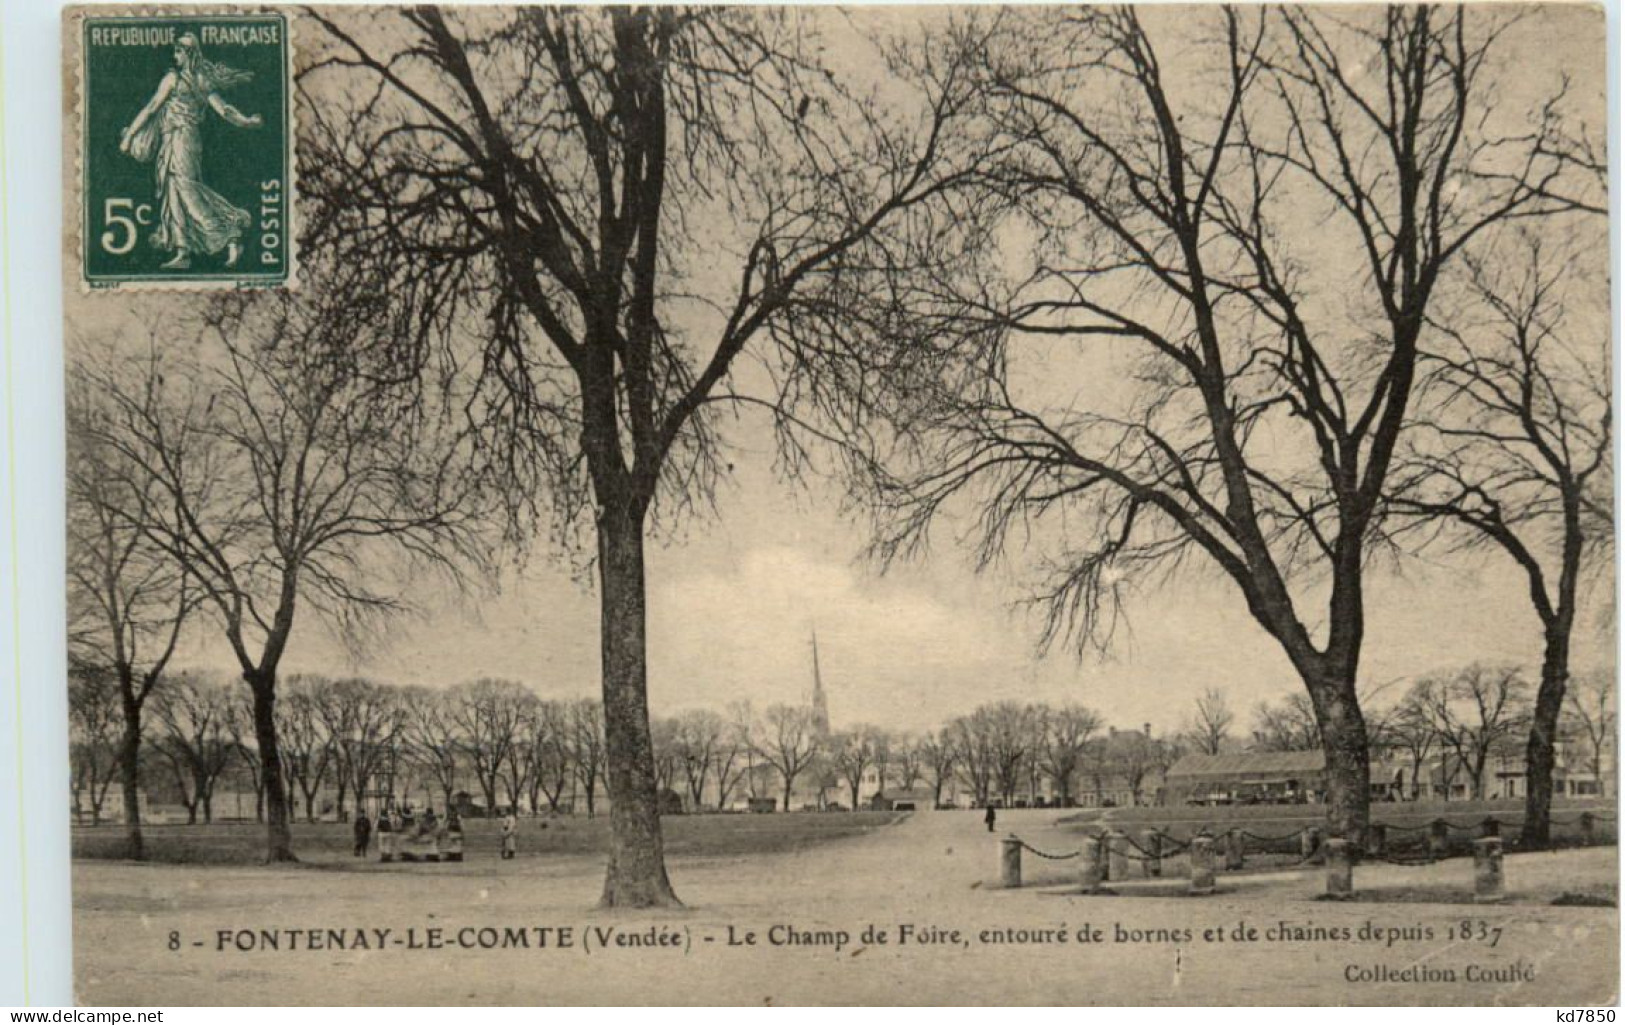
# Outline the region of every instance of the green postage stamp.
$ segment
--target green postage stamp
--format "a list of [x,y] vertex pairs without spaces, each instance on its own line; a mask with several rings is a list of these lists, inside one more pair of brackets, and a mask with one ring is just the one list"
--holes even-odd
[[70,12],[68,27],[79,39],[78,154],[81,228],[79,249],[82,284],[87,289],[175,287],[284,287],[293,282],[295,252],[289,212],[292,197],[291,62],[288,18],[278,13],[143,13],[131,16],[81,11]]

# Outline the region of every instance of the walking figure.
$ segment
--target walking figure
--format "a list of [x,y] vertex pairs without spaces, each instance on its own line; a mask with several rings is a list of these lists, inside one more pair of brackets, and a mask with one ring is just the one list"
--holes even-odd
[[365,857],[370,846],[372,826],[364,810],[357,812],[354,822],[354,857]]
[[992,832],[995,830],[996,816],[994,805],[988,804],[985,811],[984,820],[988,832]]

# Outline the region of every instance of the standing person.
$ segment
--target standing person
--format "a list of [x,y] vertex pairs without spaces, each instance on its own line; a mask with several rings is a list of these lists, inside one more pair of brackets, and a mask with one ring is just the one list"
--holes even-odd
[[995,831],[996,817],[996,810],[992,804],[988,804],[985,812],[984,821],[989,832]]
[[354,857],[365,857],[370,846],[372,827],[365,810],[358,810],[354,822]]
[[445,846],[443,852],[443,860],[451,862],[462,862],[464,838],[461,819],[456,810],[452,808],[448,813],[445,830],[446,834]]
[[377,823],[378,842],[381,862],[389,863],[394,860],[395,839],[392,823],[388,811],[381,811]]
[[510,809],[503,818],[501,826],[501,833],[502,841],[501,856],[504,861],[515,857],[517,844],[517,820],[514,812]]
[[423,853],[424,860],[437,863],[440,859],[440,838],[441,826],[438,818],[432,806],[425,808],[420,824],[418,836],[423,841],[426,849]]

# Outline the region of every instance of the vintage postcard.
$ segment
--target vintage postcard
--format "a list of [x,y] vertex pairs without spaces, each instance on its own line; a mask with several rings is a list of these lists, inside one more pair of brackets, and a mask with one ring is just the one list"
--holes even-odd
[[1619,1000],[1617,665],[1604,13],[1592,5],[1495,3],[1440,6],[94,6],[67,10],[63,26],[70,751],[76,997],[86,1005],[759,1004],[1600,1005]]

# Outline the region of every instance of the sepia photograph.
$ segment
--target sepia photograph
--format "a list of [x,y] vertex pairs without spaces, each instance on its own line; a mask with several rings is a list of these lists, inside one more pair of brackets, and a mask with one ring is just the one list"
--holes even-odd
[[62,14],[67,645],[68,766],[75,1000],[82,1005],[785,1005],[1588,1006],[1619,1002],[1617,633],[1606,28],[1603,7],[1574,3],[1269,5],[1245,6],[79,6]]

